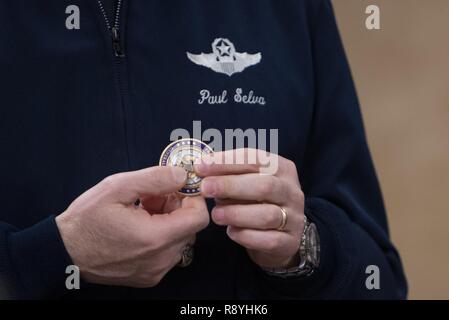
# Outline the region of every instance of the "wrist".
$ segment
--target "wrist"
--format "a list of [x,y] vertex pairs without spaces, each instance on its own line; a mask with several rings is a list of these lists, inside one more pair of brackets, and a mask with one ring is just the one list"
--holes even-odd
[[81,262],[79,256],[79,249],[83,247],[81,244],[77,243],[77,238],[81,238],[79,230],[77,231],[72,220],[67,217],[66,213],[63,213],[55,218],[55,222],[57,227],[64,246],[74,265],[78,266],[81,270]]
[[300,263],[300,261],[299,248],[292,257],[279,267],[279,268],[284,269],[288,269],[293,268],[299,265]]
[[304,214],[304,228],[299,240],[299,251],[296,255],[296,259],[294,258],[290,261],[288,267],[269,269],[264,269],[269,275],[282,277],[285,278],[305,276],[311,275],[319,265],[320,255],[320,242],[318,233],[315,224],[308,221],[306,216]]

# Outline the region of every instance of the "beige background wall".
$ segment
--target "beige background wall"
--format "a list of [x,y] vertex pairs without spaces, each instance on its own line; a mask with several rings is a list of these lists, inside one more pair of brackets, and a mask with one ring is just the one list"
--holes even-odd
[[[449,0],[333,0],[340,29],[354,76],[360,99],[369,141],[381,183],[388,211],[392,238],[401,253],[409,283],[411,299],[449,299]],[[371,4],[379,5],[381,12],[381,31],[370,31],[365,28],[365,8]]]

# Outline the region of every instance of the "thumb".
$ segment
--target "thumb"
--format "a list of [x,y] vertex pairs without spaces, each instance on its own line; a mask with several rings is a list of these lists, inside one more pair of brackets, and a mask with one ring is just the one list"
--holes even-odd
[[158,222],[161,230],[174,242],[191,236],[195,234],[208,226],[210,219],[206,202],[204,198],[199,196],[194,197],[183,198],[181,207],[165,215],[156,215],[152,216],[153,220]]
[[133,204],[137,199],[149,196],[163,196],[177,191],[184,185],[187,178],[187,173],[184,169],[177,167],[167,167],[157,166],[141,170],[130,172],[116,174],[105,179],[105,187],[108,188],[108,193],[114,200],[124,204]]

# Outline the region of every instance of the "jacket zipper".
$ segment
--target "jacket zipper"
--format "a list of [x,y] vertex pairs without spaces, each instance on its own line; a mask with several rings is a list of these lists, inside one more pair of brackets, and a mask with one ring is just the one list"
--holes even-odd
[[103,2],[101,0],[97,0],[97,2],[101,11],[107,27],[111,35],[112,41],[112,45],[115,56],[121,58],[125,57],[125,53],[123,47],[121,43],[119,28],[120,22],[120,15],[122,4],[122,0],[117,0],[117,5],[114,20],[114,25],[110,22],[107,14],[104,8]]
[[126,71],[125,64],[125,51],[120,36],[120,18],[124,0],[116,0],[116,10],[113,18],[114,20],[112,24],[101,0],[97,0],[98,5],[102,14],[107,28],[110,34],[112,42],[112,51],[115,56],[114,67],[114,73],[119,95],[123,119],[125,147],[126,149],[126,166],[127,170],[130,170],[131,159],[130,148],[130,134],[128,124],[129,112],[131,112],[128,108],[127,98],[128,94],[128,86],[125,75]]

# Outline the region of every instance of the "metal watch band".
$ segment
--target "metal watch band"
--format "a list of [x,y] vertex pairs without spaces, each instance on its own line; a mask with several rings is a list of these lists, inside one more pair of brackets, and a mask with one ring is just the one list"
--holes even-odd
[[310,276],[314,272],[314,268],[307,258],[309,254],[307,244],[307,237],[309,229],[312,225],[304,214],[304,229],[299,241],[300,241],[300,248],[298,253],[300,258],[300,265],[290,268],[283,268],[263,269],[268,275],[283,278],[293,278],[306,276]]

